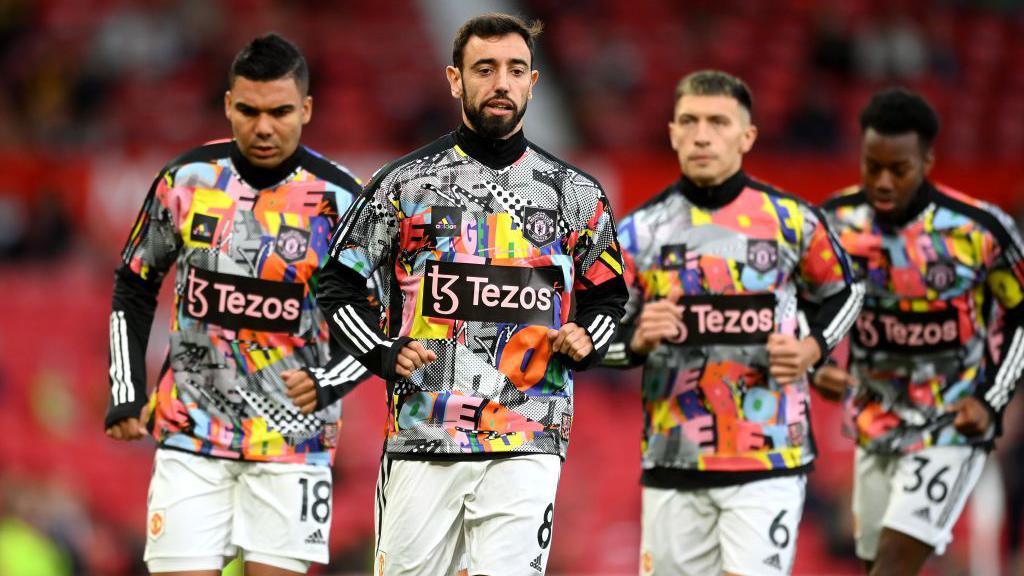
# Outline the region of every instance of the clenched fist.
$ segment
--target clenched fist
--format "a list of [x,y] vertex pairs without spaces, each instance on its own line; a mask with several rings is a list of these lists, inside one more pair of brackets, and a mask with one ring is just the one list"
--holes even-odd
[[812,382],[813,386],[818,390],[825,399],[833,401],[841,400],[844,396],[848,388],[854,387],[857,383],[857,379],[843,369],[836,366],[826,365],[818,369],[815,373]]
[[991,423],[991,415],[988,408],[977,398],[970,396],[959,399],[947,409],[956,414],[953,424],[958,432],[968,437],[981,435],[986,432]]
[[552,353],[561,353],[578,362],[589,356],[594,349],[592,340],[586,330],[574,323],[566,323],[558,330],[549,330],[547,335],[552,347]]
[[781,385],[787,385],[795,382],[804,375],[811,366],[820,358],[822,353],[816,340],[810,337],[798,340],[792,335],[774,333],[769,336],[766,347],[769,358],[769,375]]
[[672,288],[666,298],[645,304],[636,322],[636,327],[629,345],[633,353],[642,356],[648,355],[664,341],[681,337],[683,333],[682,315],[683,309],[677,303],[684,293],[678,288]]
[[286,370],[280,373],[287,389],[286,393],[296,407],[304,414],[309,414],[315,411],[317,403],[316,385],[313,379],[303,370]]
[[406,378],[410,377],[413,372],[437,359],[436,355],[433,351],[427,350],[419,341],[413,340],[406,344],[397,356],[395,370],[395,374],[401,377]]
[[133,417],[124,419],[107,428],[105,432],[107,436],[116,440],[130,441],[142,439],[147,435],[146,424],[149,414],[149,406],[147,402],[142,408],[138,418]]

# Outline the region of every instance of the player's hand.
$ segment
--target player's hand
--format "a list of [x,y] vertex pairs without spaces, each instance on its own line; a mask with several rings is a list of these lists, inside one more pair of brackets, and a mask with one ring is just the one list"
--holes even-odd
[[807,371],[821,356],[822,352],[819,348],[816,340],[810,337],[798,340],[792,335],[774,333],[769,336],[766,347],[769,358],[769,374],[781,385],[787,385],[795,382],[804,375]]
[[660,345],[663,341],[682,338],[685,328],[682,322],[683,309],[677,303],[683,294],[681,289],[674,287],[670,291],[666,298],[645,304],[636,322],[636,327],[629,345],[631,350],[636,354],[643,356],[649,354]]
[[397,356],[395,370],[395,374],[404,378],[408,378],[416,370],[436,360],[437,356],[433,351],[427,350],[419,341],[413,340],[406,344]]
[[947,409],[957,413],[953,425],[958,432],[966,436],[977,436],[986,432],[991,424],[992,419],[988,408],[978,399],[972,396],[959,399]]
[[148,403],[142,407],[139,418],[134,417],[126,418],[107,428],[105,432],[107,436],[116,440],[129,441],[139,440],[148,435],[145,424],[148,418],[148,412],[149,408]]
[[858,381],[850,373],[843,369],[836,366],[826,365],[818,369],[815,373],[812,382],[813,386],[818,390],[825,399],[833,401],[841,400],[844,396],[848,388],[855,386]]
[[586,330],[572,322],[563,325],[559,330],[549,330],[547,335],[552,347],[552,353],[561,353],[578,362],[587,357],[594,349],[592,340]]
[[281,376],[287,389],[286,394],[291,400],[294,406],[303,414],[309,414],[314,412],[317,407],[316,383],[305,370],[283,370]]

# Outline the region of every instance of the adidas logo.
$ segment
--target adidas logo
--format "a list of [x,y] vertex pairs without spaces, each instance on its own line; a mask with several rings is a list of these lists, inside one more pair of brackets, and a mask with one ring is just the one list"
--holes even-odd
[[930,523],[931,519],[930,518],[930,510],[928,507],[924,507],[912,513],[914,517]]
[[308,536],[305,540],[305,544],[318,545],[322,545],[326,544],[320,529],[318,529]]
[[543,572],[542,559],[542,555],[538,555],[530,564],[531,568],[538,572]]
[[780,556],[776,553],[769,557],[764,560],[764,564],[781,571],[782,569]]

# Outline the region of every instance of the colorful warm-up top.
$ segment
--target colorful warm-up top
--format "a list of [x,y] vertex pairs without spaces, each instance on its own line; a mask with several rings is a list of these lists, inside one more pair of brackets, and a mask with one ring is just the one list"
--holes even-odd
[[[520,131],[506,140],[487,139],[464,127],[379,170],[338,230],[317,297],[343,347],[388,382],[390,411],[386,450],[393,458],[470,459],[529,453],[565,455],[573,414],[573,370],[595,364],[610,342],[627,298],[617,238],[608,202],[597,181],[529,143]],[[587,330],[596,351],[579,362],[552,352],[548,333],[571,321]],[[437,355],[437,360],[414,372],[410,378],[395,377],[396,354],[413,338]],[[359,296],[359,286],[380,269],[383,315]]]
[[[957,445],[971,441],[956,432],[947,408],[961,398],[972,394],[982,400],[996,417],[1002,413],[1024,368],[1024,333],[1021,302],[1024,297],[1024,248],[1013,221],[999,209],[961,193],[926,181],[918,191],[902,220],[890,223],[876,214],[863,191],[851,187],[823,205],[853,263],[855,274],[866,283],[865,305],[851,333],[851,370],[860,384],[847,403],[858,443],[872,452],[904,453],[935,445]],[[979,440],[990,440],[999,426]]]
[[[780,385],[768,376],[767,340],[773,332],[815,338],[824,356],[846,334],[860,308],[864,288],[854,283],[847,258],[820,212],[799,199],[749,178],[742,170],[718,186],[701,188],[684,177],[621,221],[620,232],[631,295],[623,325],[604,362],[619,367],[643,365],[642,397],[645,414],[642,464],[644,485],[679,488],[740,483],[764,477],[803,473],[815,457],[809,414],[810,397],[806,377],[790,385]],[[667,297],[675,288],[682,292],[678,334],[643,358],[628,348],[643,304]]]
[[[332,461],[341,412],[340,402],[332,402],[369,375],[360,364],[337,348],[331,354],[329,328],[312,295],[322,261],[327,257],[332,229],[360,192],[359,184],[349,172],[302,146],[274,170],[250,164],[233,141],[221,141],[192,150],[164,168],[154,182],[129,237],[116,275],[110,325],[110,403],[105,425],[138,415],[146,400],[145,353],[161,280],[176,265],[169,354],[151,399],[148,426],[161,447],[232,459],[328,464]],[[286,395],[281,371],[303,368],[315,379],[322,409],[310,415],[300,414]]]

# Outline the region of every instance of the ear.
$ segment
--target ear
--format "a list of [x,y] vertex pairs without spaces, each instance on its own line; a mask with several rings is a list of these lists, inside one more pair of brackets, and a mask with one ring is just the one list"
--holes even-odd
[[934,165],[935,159],[934,148],[930,146],[925,151],[923,157],[923,171],[926,176],[928,176]]
[[758,130],[756,126],[751,124],[744,129],[741,142],[741,152],[744,154],[748,153],[752,148],[758,136]]
[[225,92],[224,99],[224,112],[226,117],[230,122],[231,112],[231,91],[229,90]]
[[528,99],[532,99],[532,91],[537,82],[539,78],[539,70],[531,70],[531,77],[530,88],[528,92]]
[[679,149],[678,139],[679,131],[679,126],[673,121],[667,122],[667,125],[669,138],[672,149],[678,151]]
[[313,101],[312,96],[307,95],[303,100],[302,107],[302,124],[305,125],[309,123],[311,119],[313,110]]
[[461,71],[453,66],[446,66],[446,74],[450,87],[452,97],[456,99],[461,99],[463,94],[463,87]]

